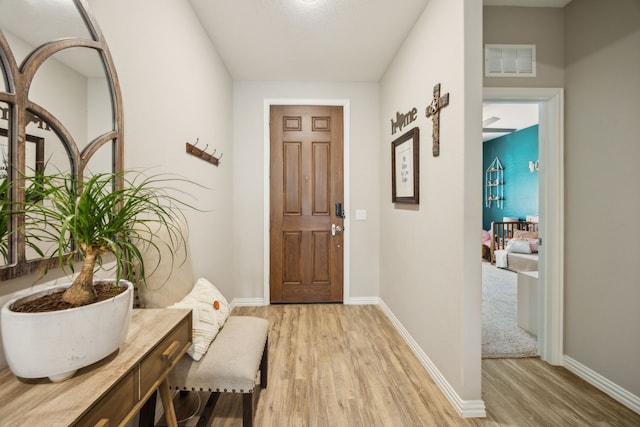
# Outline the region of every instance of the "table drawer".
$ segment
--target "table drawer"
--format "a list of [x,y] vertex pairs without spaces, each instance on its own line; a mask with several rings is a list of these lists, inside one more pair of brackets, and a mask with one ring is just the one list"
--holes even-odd
[[91,408],[89,412],[82,417],[76,426],[94,426],[98,425],[105,426],[117,426],[126,417],[137,402],[136,383],[136,372],[133,370],[114,386],[114,388],[110,391]]
[[162,377],[164,372],[168,370],[183,352],[183,350],[191,341],[191,327],[190,316],[188,316],[154,348],[150,355],[143,360],[140,367],[140,383],[141,387],[140,391],[142,396]]

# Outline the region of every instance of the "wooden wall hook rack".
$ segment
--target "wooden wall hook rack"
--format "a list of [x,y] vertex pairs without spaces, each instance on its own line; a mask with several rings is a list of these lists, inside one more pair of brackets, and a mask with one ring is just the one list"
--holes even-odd
[[210,154],[206,152],[208,145],[206,146],[204,150],[197,147],[196,146],[199,140],[197,140],[195,144],[186,143],[186,151],[187,153],[200,158],[216,166],[218,166],[222,157],[221,153],[219,157],[215,157],[216,149]]

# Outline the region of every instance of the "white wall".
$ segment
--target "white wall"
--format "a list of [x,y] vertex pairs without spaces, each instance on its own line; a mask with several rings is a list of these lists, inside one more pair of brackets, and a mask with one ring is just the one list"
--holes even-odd
[[640,153],[640,3],[636,0],[619,0],[607,3],[594,0],[574,0],[565,8],[566,98],[565,180],[566,184],[565,325],[565,354],[635,395],[636,409],[640,408],[640,327],[640,229],[637,225],[640,208],[640,192],[636,189],[640,179],[640,170],[637,164]]
[[[234,83],[234,153],[236,157],[234,172],[233,207],[235,220],[233,236],[234,244],[234,282],[238,288],[235,296],[243,298],[264,298],[264,279],[269,277],[265,267],[264,241],[265,237],[264,215],[265,201],[265,149],[264,108],[265,99],[287,99],[294,103],[298,100],[328,100],[349,101],[351,114],[350,121],[349,175],[344,178],[350,181],[351,200],[345,201],[350,223],[349,229],[351,245],[350,249],[350,297],[373,297],[378,295],[378,271],[375,267],[379,259],[379,243],[378,239],[379,221],[378,213],[379,195],[377,184],[379,178],[378,157],[379,139],[378,130],[379,116],[378,85],[374,83],[309,83],[253,82],[242,81]],[[368,221],[354,221],[355,209],[367,209]]]
[[[196,276],[206,277],[220,287],[222,293],[231,298],[235,292],[232,281],[232,203],[232,173],[234,162],[232,139],[232,83],[229,74],[215,51],[188,2],[164,1],[90,0],[89,5],[104,33],[115,61],[123,96],[125,142],[125,168],[155,168],[151,171],[177,173],[211,189],[207,190],[184,186],[180,187],[195,197],[189,201],[209,212],[187,212],[190,229],[191,255]],[[224,154],[219,167],[187,154],[185,150],[185,142],[195,143],[199,137],[198,147]]]
[[[381,195],[380,220],[380,296],[462,400],[480,401],[481,353],[480,349],[481,299],[480,251],[477,238],[481,225],[481,103],[481,46],[482,10],[480,2],[465,0],[431,0],[381,81],[380,150],[381,171],[379,191]],[[391,187],[390,144],[399,134],[391,136],[389,118],[414,107],[419,108],[418,120],[411,125],[420,127],[420,206],[391,204]],[[442,93],[450,92],[450,104],[441,112],[440,131],[440,157],[432,157],[432,121],[425,116],[426,106],[431,103],[433,86],[442,83]]]

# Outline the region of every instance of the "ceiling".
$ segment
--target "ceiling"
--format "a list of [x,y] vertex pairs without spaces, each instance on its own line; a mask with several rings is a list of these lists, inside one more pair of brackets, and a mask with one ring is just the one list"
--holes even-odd
[[234,80],[321,81],[359,81],[378,82],[429,0],[366,0],[237,0],[231,1],[189,0]]
[[[234,80],[279,81],[353,81],[378,82],[427,4],[428,0],[205,0],[189,0],[202,24]],[[484,0],[483,4],[491,5],[564,7],[570,0]]]
[[485,103],[483,106],[483,142],[500,137],[515,131],[524,129],[539,123],[538,103]]
[[[234,80],[277,81],[355,81],[378,82],[427,4],[429,0],[238,0],[231,1],[214,0],[189,0],[193,8]],[[500,118],[489,127],[520,130],[538,123],[537,104],[492,104],[483,106],[483,121],[493,117]],[[488,6],[563,7],[571,0],[484,0],[483,5]],[[504,132],[483,133],[483,140],[488,140],[507,134]]]
[[[39,46],[45,43],[56,39],[73,37],[90,38],[89,32],[73,2],[62,0],[13,1],[0,0],[0,28],[13,36],[8,38],[17,62],[21,63],[25,58],[28,46]],[[104,68],[97,52],[81,48],[72,48],[55,53],[54,58],[82,74],[89,77],[105,77]],[[14,40],[14,36],[23,41]],[[22,56],[18,55],[18,51],[24,54]]]

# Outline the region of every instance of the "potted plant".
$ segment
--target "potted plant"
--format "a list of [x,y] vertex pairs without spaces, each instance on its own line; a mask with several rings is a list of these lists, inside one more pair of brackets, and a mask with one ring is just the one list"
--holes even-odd
[[[73,375],[76,370],[100,360],[115,351],[126,338],[133,304],[133,285],[125,279],[137,264],[138,281],[144,282],[149,270],[143,264],[142,251],[146,246],[159,251],[158,244],[167,244],[175,248],[187,244],[179,228],[183,217],[181,208],[190,206],[172,195],[170,182],[176,179],[161,175],[147,176],[140,172],[126,171],[111,173],[98,173],[81,181],[66,173],[25,177],[26,185],[31,195],[26,201],[18,202],[12,213],[24,214],[26,233],[33,246],[35,238],[38,247],[48,243],[51,248],[45,249],[47,258],[57,258],[60,267],[75,271],[74,263],[80,261],[82,267],[72,283],[50,288],[25,297],[15,298],[2,306],[0,323],[4,348],[9,367],[18,377],[29,378],[49,377],[53,381],[60,381]],[[94,280],[95,266],[103,264],[103,254],[112,253],[116,280]],[[167,229],[170,242],[159,243],[152,240],[160,228]],[[25,312],[34,301],[51,307],[45,312]],[[85,343],[88,348],[79,350]]]

